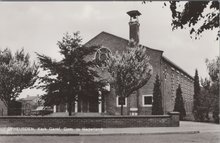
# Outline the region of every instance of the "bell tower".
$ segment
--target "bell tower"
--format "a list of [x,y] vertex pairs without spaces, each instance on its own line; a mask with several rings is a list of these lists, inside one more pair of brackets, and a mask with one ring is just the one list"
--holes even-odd
[[140,17],[141,13],[137,10],[133,10],[126,13],[130,16],[129,27],[129,31],[130,29],[129,34],[129,40],[134,42],[136,46],[137,45],[139,44],[139,30],[140,24],[138,18],[139,15]]

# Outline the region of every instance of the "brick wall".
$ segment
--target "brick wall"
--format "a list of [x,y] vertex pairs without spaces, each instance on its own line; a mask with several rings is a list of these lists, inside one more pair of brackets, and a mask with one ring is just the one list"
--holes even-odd
[[[166,61],[162,61],[162,71],[165,72],[166,70],[166,79],[164,83],[164,80],[161,81],[161,86],[163,97],[163,107],[164,107],[166,112],[170,112],[173,111],[175,102],[176,94],[176,88],[177,90],[179,83],[181,86],[182,94],[185,108],[187,116],[185,117],[189,120],[193,120],[192,116],[193,100],[193,96],[194,92],[193,88],[194,88],[193,80],[190,78],[185,74],[173,66],[168,64]],[[162,79],[165,79],[164,78],[164,74],[162,74]]]
[[[174,85],[175,83],[174,92],[172,90],[171,76],[173,72],[171,68],[171,67],[175,67],[173,65],[166,61],[165,61],[163,57],[162,58],[163,51],[158,50],[149,48],[144,46],[146,49],[146,54],[149,55],[150,59],[150,64],[152,65],[153,69],[153,74],[147,84],[138,91],[139,95],[133,96],[128,98],[128,106],[124,108],[124,115],[129,115],[129,109],[132,108],[138,108],[138,114],[141,115],[147,115],[151,114],[151,107],[143,107],[142,102],[142,96],[145,95],[153,94],[153,89],[156,75],[158,74],[160,77],[163,102],[163,106],[165,113],[167,113],[171,111],[173,111],[175,96],[175,91],[177,87],[177,77],[182,73],[174,73]],[[129,41],[125,39],[119,37],[105,32],[102,32],[99,34],[88,42],[87,41],[86,46],[97,45],[101,45],[104,47],[109,49],[114,54],[117,50],[120,54],[123,51],[125,51]],[[183,76],[179,78],[183,79],[182,85],[183,97],[184,99],[187,116],[192,114],[191,112],[192,108],[193,82],[191,81],[183,74]],[[116,107],[116,98],[114,92],[112,92],[112,94],[108,97],[107,102],[107,111],[109,114],[113,114],[115,115],[120,114],[120,107]],[[166,69],[168,73],[166,81],[164,83],[164,76],[163,72],[165,68]]]
[[114,88],[111,87],[111,88],[110,92],[111,91],[106,97],[106,112],[111,115],[115,115],[115,111],[116,113],[115,108],[116,108],[115,105],[115,101],[116,103],[115,99],[116,101],[114,94],[115,91]]
[[145,86],[144,86],[139,90],[139,94],[138,98],[139,100],[138,105],[139,103],[138,107],[139,111],[138,112],[139,115],[150,115],[151,113],[151,107],[143,107],[142,100],[143,99],[142,96],[144,95],[153,94],[153,90],[155,81],[155,78],[158,73],[159,77],[161,73],[161,60],[162,52],[160,51],[155,50],[148,48],[147,49],[147,53],[150,57],[150,64],[152,65],[153,69],[153,74]]
[[16,116],[0,117],[0,127],[18,127],[39,128],[116,128],[137,127],[178,127],[179,125],[179,113],[177,112],[172,112],[168,114],[170,115],[162,115],[134,116],[110,116],[88,117],[32,117]]
[[[127,107],[124,107],[123,110],[123,114],[125,115],[129,115],[130,111],[129,112],[130,108],[138,108],[138,114],[141,115],[150,115],[151,113],[151,107],[143,107],[142,102],[142,96],[144,95],[153,94],[153,88],[155,80],[155,78],[157,74],[160,75],[161,70],[161,57],[162,53],[161,51],[153,50],[155,49],[146,48],[146,52],[150,57],[150,64],[152,65],[153,69],[153,74],[146,85],[141,88],[138,92],[134,94],[129,96],[127,100]],[[107,112],[110,114],[118,115],[122,112],[121,111],[120,107],[117,107],[116,104],[116,96],[112,87],[111,89],[111,93],[108,98],[107,101]],[[138,97],[138,102],[137,100]],[[139,93],[139,97],[138,95]]]

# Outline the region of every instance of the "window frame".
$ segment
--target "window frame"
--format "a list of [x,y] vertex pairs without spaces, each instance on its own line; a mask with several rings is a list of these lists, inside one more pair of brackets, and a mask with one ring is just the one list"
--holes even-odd
[[[152,107],[153,101],[153,94],[144,94],[146,95],[142,95],[142,106],[145,107]],[[152,104],[145,104],[145,97],[152,97]]]
[[[110,58],[112,56],[112,52],[109,48],[102,46],[98,49],[97,49],[94,55],[93,60],[97,60],[96,57],[97,59],[97,54],[100,53],[101,53],[102,48],[103,49],[107,49],[105,50],[109,51],[110,55],[109,53]],[[98,56],[98,60],[100,60],[100,55]]]
[[[119,105],[119,96],[116,96],[116,107],[121,107],[121,105]],[[127,97],[125,97],[125,105],[123,105],[123,107],[127,107]]]

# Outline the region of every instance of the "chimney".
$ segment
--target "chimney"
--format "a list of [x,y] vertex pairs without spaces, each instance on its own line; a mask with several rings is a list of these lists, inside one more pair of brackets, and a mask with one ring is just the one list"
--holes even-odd
[[140,25],[138,20],[138,16],[142,15],[141,14],[138,10],[133,10],[126,13],[130,16],[129,27],[130,31],[129,36],[130,39],[128,39],[132,42],[134,42],[134,45],[138,45],[139,43],[139,29]]

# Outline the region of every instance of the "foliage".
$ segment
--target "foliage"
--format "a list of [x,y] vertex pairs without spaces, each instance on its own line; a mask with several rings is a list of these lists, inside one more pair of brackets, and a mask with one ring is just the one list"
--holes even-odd
[[[183,9],[180,8],[183,3],[184,2],[176,1],[170,1],[170,9],[172,13],[172,22],[171,26],[173,27],[173,30],[179,28],[183,29],[184,28],[189,27],[190,29],[190,33],[191,35],[195,34],[195,39],[197,39],[197,38],[202,35],[200,34],[206,30],[211,30],[219,27],[219,2],[217,1],[188,1],[184,3],[184,5]],[[209,10],[207,13],[206,9],[210,9]]]
[[[192,38],[193,33],[196,40],[200,36],[201,38],[201,33],[202,33],[207,30],[212,30],[219,27],[219,2],[217,1],[187,1],[187,2],[172,0],[174,1],[164,2],[164,6],[168,6],[169,4],[172,15],[172,20],[171,25],[173,30],[180,28],[180,29],[184,29],[187,27],[191,28],[190,29],[190,37]],[[146,3],[146,0],[141,3]],[[218,40],[218,35],[217,38]]]
[[220,57],[215,58],[217,59],[210,60],[206,59],[206,63],[209,73],[210,76],[212,81],[215,82],[219,82],[219,78],[220,68],[219,70],[220,64]]
[[[129,96],[134,92],[141,88],[142,87],[147,83],[150,78],[152,74],[152,67],[149,62],[149,58],[146,53],[146,49],[144,47],[140,47],[136,46],[138,47],[128,47],[126,51],[125,51],[120,54],[117,51],[116,54],[110,58],[108,65],[108,70],[112,78],[112,85],[114,88],[117,96],[122,97],[120,98],[125,98]],[[121,105],[121,113],[123,116],[123,105]]]
[[212,103],[214,107],[213,110],[213,117],[215,121],[215,122],[219,122],[219,110],[220,106],[219,103],[220,99],[219,98],[219,90],[220,90],[219,86],[220,70],[219,71],[220,63],[220,57],[217,57],[217,58],[213,60],[208,60],[207,58],[206,63],[209,73],[210,77],[212,82],[211,81],[211,86],[210,91],[213,96],[214,100]]
[[72,103],[76,100],[81,96],[85,96],[92,93],[97,93],[99,86],[101,86],[100,82],[96,80],[99,77],[97,73],[94,69],[96,65],[90,60],[86,59],[89,55],[94,54],[98,47],[88,47],[82,46],[81,42],[82,40],[78,32],[77,32],[72,35],[66,34],[61,41],[58,42],[58,46],[60,50],[60,53],[63,57],[63,59],[59,61],[53,60],[49,57],[44,55],[37,54],[40,61],[40,67],[49,72],[44,76],[39,78],[42,85],[38,87],[43,89],[47,93],[42,97],[45,101],[44,105],[56,105],[62,103],[68,103],[68,110],[70,117],[72,112]]
[[213,94],[211,92],[211,83],[207,78],[203,79],[205,80],[201,79],[201,85],[202,85],[199,98],[198,98],[200,105],[198,108],[197,120],[200,121],[208,121],[210,120],[209,116],[209,112],[213,109],[213,104],[211,103],[213,103],[215,99],[213,98]]
[[[219,119],[219,105],[218,104],[220,103],[216,104],[215,103],[213,114],[213,116],[215,123],[219,123],[220,122]],[[218,96],[218,98],[219,98],[219,97]]]
[[160,87],[161,83],[160,82],[159,77],[160,76],[156,75],[156,79],[154,85],[153,94],[153,98],[152,111],[152,115],[163,115],[162,99],[161,89]]
[[30,56],[24,52],[24,49],[18,50],[16,52],[13,56],[12,52],[7,48],[3,50],[0,50],[0,98],[5,104],[8,108],[11,101],[15,100],[19,95],[22,91],[24,89],[31,87],[35,82],[37,78],[38,71],[38,67],[35,63],[31,64],[30,60]]
[[200,114],[202,114],[199,110],[200,105],[201,106],[199,98],[200,98],[201,94],[201,90],[200,86],[198,72],[196,68],[194,79],[194,88],[193,103],[193,114],[196,121],[200,120],[199,119]]
[[217,60],[211,60],[213,61],[206,60],[207,68],[208,68],[211,81],[205,78],[204,81],[202,78],[201,81],[201,85],[202,85],[199,97],[198,98],[200,104],[197,108],[198,111],[197,118],[198,121],[208,121],[210,120],[209,115],[210,112],[213,112],[214,121],[219,122],[218,116],[219,112],[219,86],[218,71],[219,73],[218,65],[219,59],[215,59]]
[[176,91],[176,96],[175,100],[174,111],[176,111],[180,113],[180,120],[184,120],[183,119],[186,115],[186,113],[183,100],[181,87],[180,84],[179,85]]

